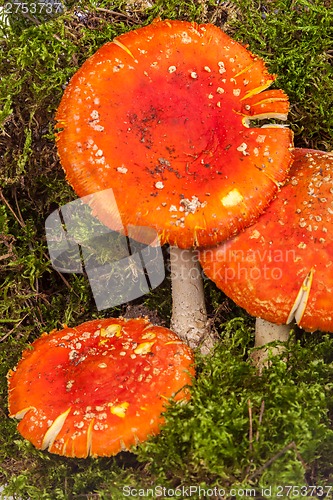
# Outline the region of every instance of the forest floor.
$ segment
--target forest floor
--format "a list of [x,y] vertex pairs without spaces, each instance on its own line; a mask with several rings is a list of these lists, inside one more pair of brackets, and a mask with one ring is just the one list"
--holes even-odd
[[24,349],[43,333],[96,318],[140,314],[148,315],[156,323],[169,325],[171,312],[170,276],[155,290],[129,304],[97,312],[86,274],[62,274],[51,267],[44,228],[46,218],[56,209],[75,199],[75,194],[66,182],[56,151],[54,127],[56,111],[67,83],[83,62],[105,43],[122,33],[148,24],[158,17],[214,24],[264,59],[270,72],[278,76],[273,88],[282,88],[290,98],[288,126],[293,130],[295,146],[333,151],[333,9],[330,0],[238,0],[223,2],[216,0],[157,0],[128,2],[121,0],[82,0],[49,3],[50,11],[36,11],[37,2],[18,3],[8,2],[4,5],[9,25],[0,17],[0,409],[0,484],[6,484],[6,494],[26,499],[97,499],[147,497],[158,498],[202,498],[206,495],[218,499],[251,497],[259,498],[331,498],[333,481],[333,336],[323,332],[306,333],[295,328],[282,354],[273,358],[260,377],[250,360],[254,347],[254,319],[234,304],[206,278],[205,291],[209,320],[219,340],[213,352],[206,358],[196,353],[196,378],[189,403],[185,405],[170,404],[166,413],[166,423],[161,433],[131,451],[107,458],[68,459],[36,449],[17,432],[17,422],[8,416],[6,375],[18,362]]

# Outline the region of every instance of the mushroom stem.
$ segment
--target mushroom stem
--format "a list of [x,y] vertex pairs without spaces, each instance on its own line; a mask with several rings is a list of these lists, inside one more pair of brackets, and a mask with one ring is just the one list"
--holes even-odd
[[202,275],[202,271],[195,251],[181,249],[174,246],[170,246],[171,279],[172,281],[172,299],[173,303],[172,308],[171,329],[184,341],[192,348],[200,347],[201,353],[206,354],[211,351],[214,343],[210,330],[207,318]]
[[[282,343],[287,341],[289,337],[291,329],[293,328],[293,324],[275,324],[260,318],[256,318],[255,331],[255,347],[262,347],[271,342],[278,341]],[[268,350],[268,346],[266,349],[261,349],[253,353],[252,358],[259,367],[267,365]],[[272,353],[276,355],[283,350],[283,345],[272,348]]]

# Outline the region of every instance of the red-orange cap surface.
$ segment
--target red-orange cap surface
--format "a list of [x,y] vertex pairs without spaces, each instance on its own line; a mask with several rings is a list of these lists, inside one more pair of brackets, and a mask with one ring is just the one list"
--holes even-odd
[[158,433],[164,419],[162,413],[170,397],[177,400],[190,398],[187,385],[191,384],[194,373],[192,351],[171,331],[162,327],[154,326],[145,319],[102,319],[88,322],[76,327],[43,335],[26,350],[16,369],[9,373],[9,416],[21,419],[18,428],[21,434],[38,448],[47,449],[51,452],[71,457],[108,456],[115,454],[145,440],[147,436]]
[[289,323],[294,318],[301,327],[310,331],[318,329],[333,332],[333,153],[304,149],[295,149],[293,154],[295,158],[288,182],[281,190],[278,196],[255,224],[223,245],[202,251],[200,255],[200,260],[206,274],[234,301],[253,315],[278,324]]
[[[289,105],[287,95],[281,90],[265,91],[275,79],[266,69],[264,62],[212,24],[203,25],[182,21],[159,21],[120,36],[100,48],[74,75],[65,91],[56,116],[58,129],[57,144],[61,161],[69,182],[80,197],[112,187],[124,227],[129,224],[154,228],[158,231],[161,241],[187,248],[218,243],[253,222],[264,209],[285,179],[290,163],[292,136],[290,129],[271,126],[264,128],[250,127],[250,120],[269,118],[286,119]],[[115,230],[119,229],[113,208],[100,198],[92,202],[94,212],[103,223]]]

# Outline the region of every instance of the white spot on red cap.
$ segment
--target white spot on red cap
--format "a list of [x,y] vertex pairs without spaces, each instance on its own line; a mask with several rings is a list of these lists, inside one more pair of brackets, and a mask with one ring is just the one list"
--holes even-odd
[[264,143],[266,138],[266,135],[258,135],[256,139],[256,142],[259,143]]
[[219,69],[219,73],[222,74],[226,72],[226,71],[225,67],[224,62],[220,61],[221,62],[218,62]]
[[129,171],[128,170],[125,166],[119,166],[121,167],[117,167],[117,171],[123,174],[125,174]]
[[249,153],[250,152],[246,151],[248,147],[249,146],[245,143],[243,143],[235,149],[238,149],[236,150],[242,152],[244,156],[249,155]]
[[232,207],[237,205],[243,201],[243,197],[236,187],[235,189],[231,190],[227,195],[222,198],[221,202],[224,207]]
[[184,44],[188,44],[192,42],[192,38],[189,36],[187,32],[183,32],[181,35],[181,40]]

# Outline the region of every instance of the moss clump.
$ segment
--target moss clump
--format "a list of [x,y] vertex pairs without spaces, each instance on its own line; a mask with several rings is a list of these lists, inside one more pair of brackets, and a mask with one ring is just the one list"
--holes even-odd
[[[331,421],[333,405],[332,367],[333,337],[321,336],[321,342],[315,343],[310,335],[301,342],[292,338],[283,357],[272,358],[270,367],[259,378],[255,368],[248,361],[246,354],[251,343],[248,328],[244,320],[235,318],[224,325],[222,341],[211,358],[199,361],[197,378],[190,403],[182,407],[172,406],[167,413],[167,424],[159,437],[142,446],[139,452],[140,459],[149,461],[152,470],[161,475],[172,484],[205,484],[207,488],[217,484],[224,489],[253,487],[257,489],[284,484],[304,484],[317,470],[317,484],[330,484],[326,471],[333,473],[333,430]],[[322,443],[326,443],[324,452]]]
[[277,86],[285,90],[289,96],[291,104],[291,111],[289,117],[291,126],[295,133],[295,146],[327,150],[333,150],[333,118],[329,107],[324,103],[333,102],[333,88],[332,83],[333,71],[331,57],[333,30],[333,13],[330,2],[324,2],[320,0],[300,0],[293,2],[282,0],[275,0],[264,2],[255,2],[251,0],[238,0],[234,2],[240,9],[239,15],[232,24],[235,29],[235,39],[248,42],[252,51],[263,57],[268,64],[270,71],[278,75]]
[[[215,23],[267,61],[270,70],[278,74],[276,85],[288,92],[291,103],[290,124],[294,131],[296,145],[333,150],[332,117],[331,109],[333,89],[331,50],[333,15],[330,2],[319,0],[237,0],[226,2],[214,0],[128,1],[62,1],[63,11],[59,15],[41,16],[10,15],[10,26],[0,26],[0,404],[0,483],[8,483],[8,494],[16,494],[24,498],[123,498],[123,487],[144,488],[161,485],[172,488],[193,484],[207,486],[219,485],[230,492],[231,488],[255,488],[258,499],[262,487],[279,484],[333,484],[332,434],[333,403],[332,390],[333,345],[331,337],[317,334],[299,336],[295,347],[291,343],[284,358],[276,358],[259,379],[248,361],[248,355],[253,345],[253,320],[233,305],[207,280],[205,286],[210,318],[221,337],[221,343],[211,357],[198,360],[197,377],[191,402],[185,406],[172,405],[167,413],[167,423],[160,436],[137,449],[136,454],[125,454],[109,459],[69,460],[36,450],[16,432],[16,422],[8,419],[7,404],[6,372],[15,366],[24,348],[43,332],[58,328],[64,323],[71,325],[96,317],[124,314],[127,305],[97,313],[87,278],[84,274],[60,274],[53,269],[48,256],[44,226],[45,220],[52,211],[76,197],[65,181],[56,152],[53,129],[55,113],[65,86],[78,67],[104,43],[124,32],[147,24],[157,17]],[[153,309],[167,325],[170,314],[170,285],[167,279],[160,287],[131,305],[145,311]]]

